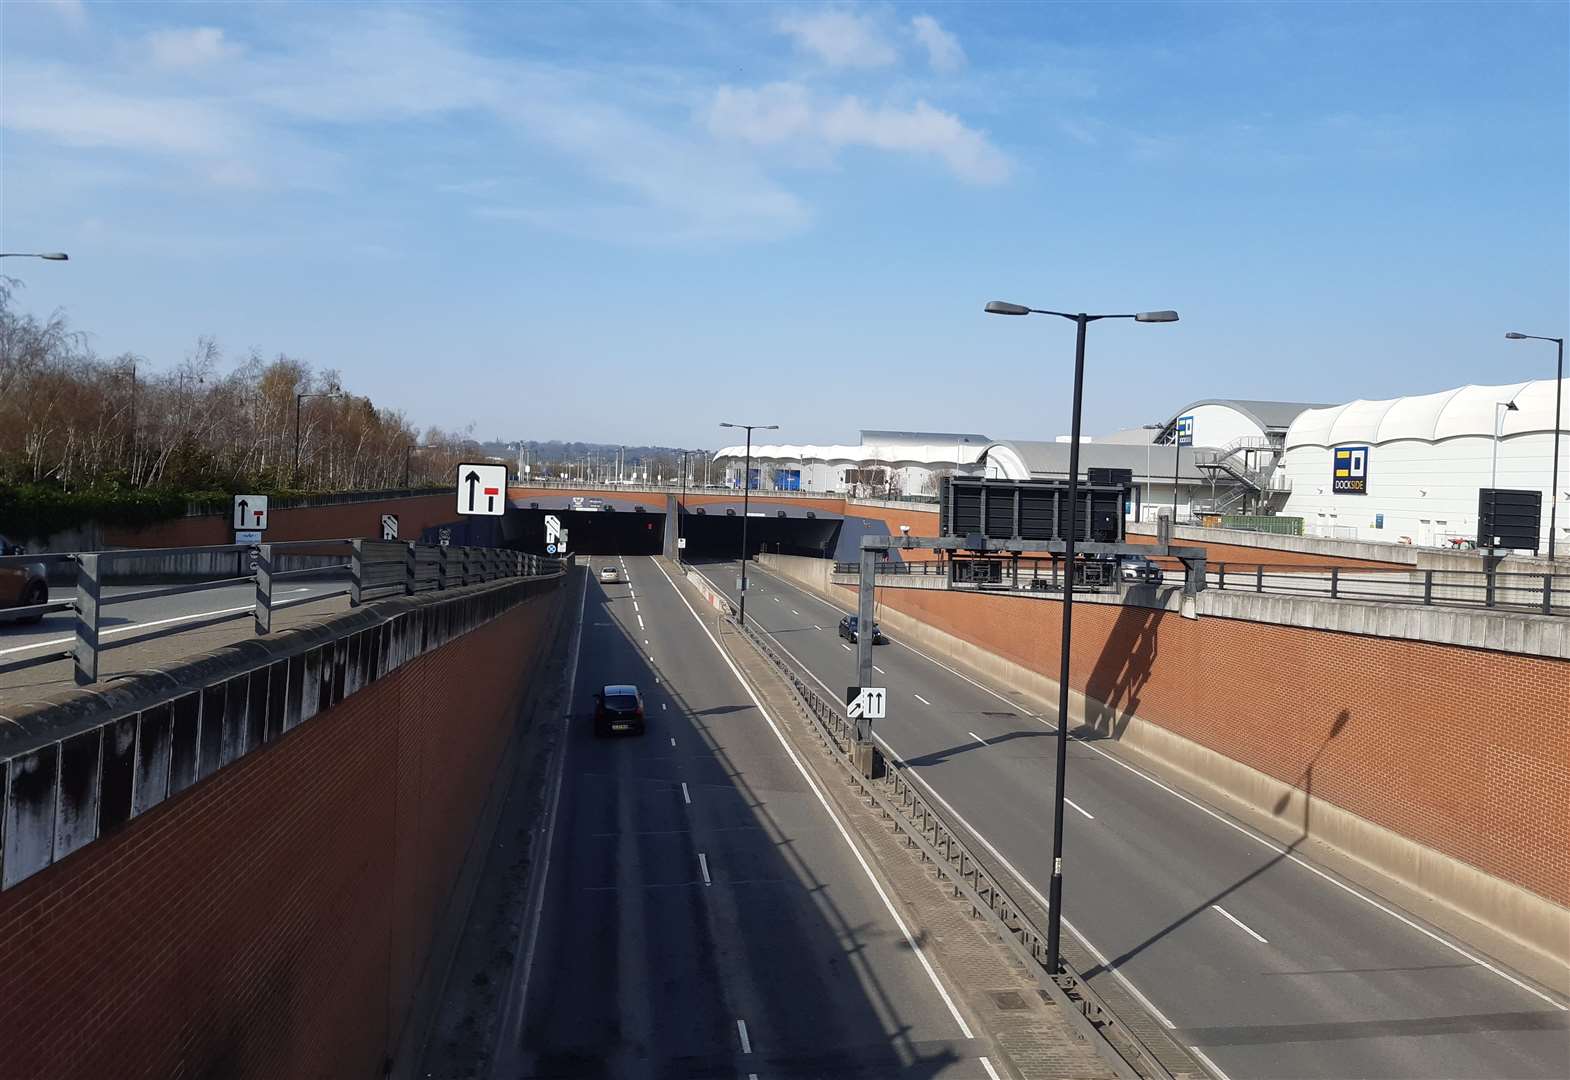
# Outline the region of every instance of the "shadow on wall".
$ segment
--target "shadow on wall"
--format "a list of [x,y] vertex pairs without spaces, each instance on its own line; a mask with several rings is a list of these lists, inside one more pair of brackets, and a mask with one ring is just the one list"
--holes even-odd
[[1149,608],[1121,607],[1108,639],[1086,683],[1086,732],[1081,732],[1081,737],[1120,738],[1139,708],[1141,691],[1150,678],[1154,661],[1158,653],[1158,625],[1163,613]]

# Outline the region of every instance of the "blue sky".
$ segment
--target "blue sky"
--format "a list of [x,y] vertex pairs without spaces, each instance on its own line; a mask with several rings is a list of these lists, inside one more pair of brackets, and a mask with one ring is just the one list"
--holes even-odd
[[1191,399],[1219,396],[1335,402],[1552,374],[1552,348],[1504,341],[1505,329],[1561,335],[1570,316],[1570,6],[1563,4],[789,4],[161,5],[6,3],[3,18],[3,243],[7,250],[69,250],[70,264],[8,262],[30,310],[64,309],[106,355],[132,350],[159,367],[177,364],[199,334],[216,335],[230,356],[285,353],[342,371],[347,384],[426,423],[503,436],[719,446],[719,419],[779,422],[781,441],[849,441],[859,427],[979,431],[1001,437],[1049,437],[1067,430],[1073,327],[1057,320],[984,317],[992,297],[1069,310],[1179,309],[1178,325],[1100,324],[1091,330],[1085,425],[1092,433],[1163,418]]

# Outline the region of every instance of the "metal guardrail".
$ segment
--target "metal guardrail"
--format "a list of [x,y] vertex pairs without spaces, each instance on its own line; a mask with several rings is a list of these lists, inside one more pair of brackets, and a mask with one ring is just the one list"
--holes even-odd
[[[1560,616],[1570,615],[1570,575],[1508,571],[1296,566],[1282,564],[1222,562],[1207,568],[1206,586],[1217,590],[1428,606],[1480,608]],[[950,583],[954,588],[1018,589],[1022,591],[1061,590],[1060,570],[1056,565],[1044,570],[1041,560],[1021,560],[1017,587],[1007,570],[1001,580],[987,583]],[[948,577],[947,562],[890,562],[878,568],[878,577]],[[833,574],[859,576],[859,563],[835,562]]]
[[[825,698],[772,641],[752,625],[738,626],[732,617],[725,620],[740,632],[788,682],[827,749],[847,771],[863,795],[872,800],[916,848],[991,927],[1063,1011],[1064,1015],[1124,1080],[1174,1080],[1174,1075],[1139,1036],[1122,1021],[1060,954],[1058,972],[1047,971],[1047,936],[1010,896],[1003,881],[970,851],[962,835],[911,781],[906,765],[885,759],[886,777],[881,783],[865,777],[849,756],[857,735],[842,706]],[[1197,1067],[1189,1075],[1204,1075]]]
[[[98,682],[100,656],[106,648],[99,637],[105,609],[128,603],[255,583],[255,604],[195,620],[185,630],[251,615],[257,635],[271,633],[273,612],[346,594],[351,606],[392,595],[409,595],[511,577],[538,576],[558,571],[562,561],[508,549],[437,546],[410,542],[341,538],[252,545],[241,544],[12,556],[0,558],[0,571],[8,564],[75,563],[77,580],[75,598],[0,611],[6,622],[67,610],[75,611],[74,640],[70,648],[49,650],[2,666],[6,670],[30,667],[68,658],[74,661],[76,683],[86,685]],[[105,580],[119,563],[207,553],[235,553],[238,566],[249,557],[252,572],[183,584],[163,585],[107,596],[103,592]],[[278,582],[348,572],[344,587],[281,601],[274,594]],[[291,555],[320,556],[329,551],[342,552],[343,561],[283,569]]]

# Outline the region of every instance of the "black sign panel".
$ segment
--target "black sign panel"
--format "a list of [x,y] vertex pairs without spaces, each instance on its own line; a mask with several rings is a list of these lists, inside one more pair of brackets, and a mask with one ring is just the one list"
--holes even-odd
[[1535,490],[1493,489],[1480,489],[1479,496],[1477,547],[1484,548],[1537,551],[1540,543],[1542,516],[1541,510],[1542,492]]
[[944,477],[940,486],[940,534],[951,537],[980,535],[988,539],[1050,541],[1066,539],[1072,527],[1075,540],[1114,543],[1123,541],[1124,510],[1127,488],[1121,485],[1080,484],[1073,509],[1069,506],[1067,481],[1047,480],[1018,481]]

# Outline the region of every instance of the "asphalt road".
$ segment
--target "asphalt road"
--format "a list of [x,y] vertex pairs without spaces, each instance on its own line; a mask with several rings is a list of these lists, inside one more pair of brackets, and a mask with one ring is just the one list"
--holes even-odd
[[[1064,880],[1064,921],[1116,970],[1093,972],[1092,982],[1118,976],[1152,1007],[1158,1018],[1228,1077],[1563,1078],[1570,1075],[1570,1014],[1561,1002],[1394,906],[1374,898],[1087,741],[1071,742]],[[918,778],[1044,899],[1050,872],[1054,744],[1052,723],[1003,686],[989,689],[891,637],[873,656],[889,693],[888,715],[875,733],[886,752],[914,766]],[[838,699],[855,679],[855,655],[836,633],[842,610],[755,566],[749,570],[748,620],[768,631]],[[700,566],[716,586],[735,598],[736,563]]]
[[[601,585],[596,572],[610,557],[594,559],[579,639],[563,771],[537,928],[525,927],[518,979],[503,1015],[496,1075],[504,1077],[985,1077],[998,1075],[838,822],[673,583],[651,557],[620,559],[631,579]],[[649,731],[641,737],[594,738],[590,726],[595,689],[623,681],[637,684],[644,694]]]

